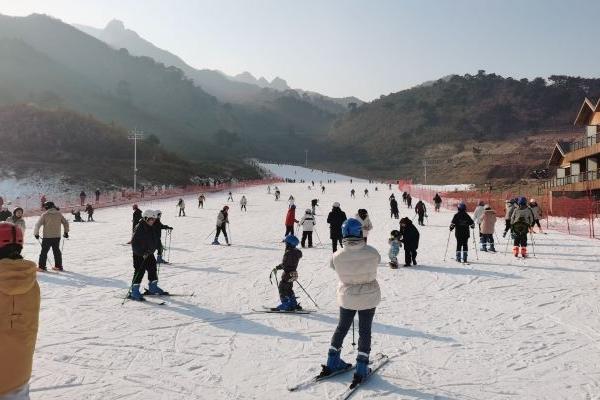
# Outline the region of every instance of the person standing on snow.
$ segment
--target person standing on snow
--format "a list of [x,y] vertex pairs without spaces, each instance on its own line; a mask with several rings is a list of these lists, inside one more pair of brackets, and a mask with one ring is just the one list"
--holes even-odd
[[[473,219],[479,228],[479,232],[481,229],[480,230],[481,219],[482,217],[485,209],[485,205],[484,201],[479,200],[478,205],[475,209],[473,215]],[[481,236],[481,231],[480,234]]]
[[201,193],[198,198],[198,208],[203,208],[205,200],[205,195]]
[[155,210],[156,218],[155,222],[152,226],[154,229],[158,239],[157,256],[156,260],[158,264],[162,263],[167,264],[169,263],[162,258],[164,248],[162,242],[162,230],[166,230],[170,233],[173,229],[173,228],[167,225],[163,224],[161,220],[162,216],[161,210]]
[[420,235],[417,229],[412,222],[412,220],[407,217],[400,220],[400,228],[401,240],[404,245],[405,259],[404,267],[407,267],[411,265],[417,265],[416,257],[419,243]]
[[418,223],[420,226],[424,226],[424,218],[426,215],[426,207],[424,202],[420,200],[419,199],[415,206],[415,212],[418,216]]
[[332,206],[332,211],[328,214],[327,222],[330,226],[330,238],[332,241],[332,249],[334,253],[337,251],[338,242],[343,249],[342,238],[342,225],[347,218],[345,213],[341,210],[340,203],[334,202]]
[[29,400],[29,383],[31,376],[35,346],[37,338],[40,306],[40,290],[36,277],[36,267],[34,262],[23,259],[21,253],[23,245],[23,231],[12,223],[4,222],[0,224],[0,312],[2,316],[0,351],[2,358],[2,369],[0,375],[0,399],[13,400]]
[[302,228],[303,232],[302,234],[301,245],[303,249],[308,238],[308,247],[311,248],[313,247],[313,240],[312,236],[314,228],[316,224],[314,216],[310,208],[305,210],[305,215],[300,219],[299,224]]
[[315,215],[316,215],[316,207],[318,207],[318,199],[312,199],[311,202],[311,206],[312,214]]
[[397,201],[393,195],[390,198],[390,210],[391,218],[398,219],[399,217],[399,210]]
[[350,194],[351,198],[355,198],[355,189],[353,189],[355,188],[351,189]]
[[363,196],[364,198],[368,198],[369,196],[369,191],[366,187],[364,190],[364,194]]
[[540,222],[541,217],[542,219],[542,212],[541,208],[538,204],[535,199],[532,198],[529,203],[529,207],[532,211],[533,213],[534,221],[531,228],[531,233],[536,233],[534,230],[534,226],[537,225],[540,233],[543,233],[542,228]]
[[368,213],[366,209],[359,209],[355,217],[362,225],[362,229],[361,229],[365,242],[367,242],[367,238],[370,232],[373,228],[373,226],[370,220]]
[[86,198],[87,197],[85,192],[82,190],[80,193],[80,203],[81,201],[80,205],[83,206],[84,206]]
[[101,193],[98,187],[95,192],[95,203],[98,204],[100,200],[100,197]]
[[228,197],[227,201],[231,201],[231,202],[235,201],[233,199],[232,193],[230,190],[228,193]]
[[132,223],[132,233],[135,229],[135,228],[139,222],[142,218],[142,212],[139,208],[137,204],[133,204],[132,208],[134,211],[133,210]]
[[407,208],[411,209],[412,207],[412,196],[409,194],[407,194],[406,200]]
[[214,245],[218,245],[220,244],[218,240],[221,232],[223,232],[227,245],[230,246],[226,228],[226,225],[229,224],[228,215],[229,206],[224,206],[222,210],[218,214],[216,225],[216,232],[215,237],[212,243]]
[[243,211],[247,212],[247,197],[246,199],[245,195],[242,195],[240,202],[241,211]]
[[399,254],[399,250],[401,246],[400,233],[398,230],[392,230],[390,234],[390,238],[388,239],[388,243],[390,247],[388,255],[390,260],[389,265],[391,269],[398,269],[398,264],[397,255]]
[[433,199],[434,204],[435,208],[434,207],[435,212],[439,212],[442,202],[442,200],[439,194],[437,192]]
[[94,210],[92,206],[88,203],[86,206],[85,211],[88,215],[87,220],[87,222],[94,222],[93,216]]
[[61,233],[61,224],[64,229],[63,238],[69,238],[69,224],[57,207],[51,202],[46,202],[44,206],[46,210],[39,218],[34,229],[34,236],[39,242],[39,231],[43,226],[43,237],[41,243],[41,250],[38,263],[38,270],[43,272],[47,271],[46,264],[48,251],[52,248],[55,264],[52,270],[63,271],[62,254],[60,249]]
[[276,274],[278,270],[283,270],[283,274],[279,283],[278,288],[281,304],[272,310],[287,311],[303,310],[302,308],[298,303],[293,288],[293,282],[297,280],[298,276],[297,269],[299,261],[302,257],[302,252],[297,247],[299,241],[297,237],[293,235],[289,235],[284,238],[285,246],[285,251],[282,262],[273,269],[272,273]]
[[16,226],[20,228],[24,236],[26,228],[26,224],[25,221],[23,217],[23,208],[19,207],[18,207],[14,209],[13,214],[10,218],[9,221],[16,225]]
[[286,217],[284,222],[286,228],[284,236],[285,237],[289,235],[294,235],[294,223],[298,223],[298,222],[295,218],[295,212],[296,206],[292,204],[289,208],[286,214]]
[[361,383],[367,376],[369,372],[368,364],[371,347],[372,322],[374,317],[376,308],[381,300],[381,292],[377,279],[377,269],[381,258],[376,249],[366,244],[363,238],[362,223],[352,217],[343,223],[342,230],[344,247],[333,255],[330,265],[338,274],[339,282],[337,293],[337,301],[340,308],[338,325],[331,340],[326,363],[323,367],[320,376],[327,376],[337,371],[349,369],[352,365],[341,360],[341,350],[343,342],[358,312],[359,326],[358,354],[356,360],[356,368],[351,388]]
[[474,229],[474,221],[468,214],[466,210],[466,204],[461,202],[458,206],[458,212],[453,217],[450,227],[450,231],[455,229],[455,236],[457,241],[456,252],[456,261],[466,263],[468,262],[468,240],[470,237],[470,229]]
[[506,237],[507,232],[511,229],[511,223],[512,215],[514,212],[516,208],[514,199],[508,199],[510,200],[506,200],[505,204],[506,208],[505,215],[505,227],[502,237]]
[[480,242],[482,251],[488,251],[488,245],[490,252],[496,252],[495,247],[494,238],[495,224],[497,219],[495,211],[487,204],[484,209],[484,212],[481,218],[480,229]]
[[527,235],[534,222],[534,217],[533,212],[527,205],[527,201],[525,197],[520,197],[518,200],[518,206],[513,213],[511,219],[511,235],[514,239],[513,256],[518,257],[520,248],[520,253],[523,258],[527,258]]
[[179,211],[178,216],[181,217],[183,213],[183,217],[185,217],[186,216],[185,211],[185,203],[183,199],[184,198],[179,198],[177,205],[177,206],[179,209]]

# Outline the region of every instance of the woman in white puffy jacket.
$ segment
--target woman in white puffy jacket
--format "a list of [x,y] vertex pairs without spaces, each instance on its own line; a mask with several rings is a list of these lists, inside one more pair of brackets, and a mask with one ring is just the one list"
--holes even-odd
[[311,248],[313,247],[313,240],[312,235],[316,222],[313,214],[311,209],[306,209],[303,217],[299,221],[298,225],[301,226],[303,231],[301,241],[301,245],[303,249],[306,245],[306,241],[308,238],[308,247]]
[[359,334],[357,362],[353,385],[360,383],[368,375],[368,364],[371,347],[371,337],[372,323],[376,308],[381,299],[381,293],[377,278],[377,270],[381,257],[376,249],[366,244],[363,238],[363,225],[358,219],[350,218],[343,223],[342,230],[344,247],[335,253],[331,260],[331,266],[339,276],[339,284],[337,290],[337,301],[340,307],[340,318],[329,349],[327,363],[320,374],[325,376],[339,370],[350,368],[351,364],[344,362],[340,356],[343,341],[358,311],[359,321]]
[[373,226],[368,215],[368,213],[366,209],[359,209],[355,217],[360,223],[361,221],[362,228],[362,232],[365,243],[367,240],[368,235],[373,228]]

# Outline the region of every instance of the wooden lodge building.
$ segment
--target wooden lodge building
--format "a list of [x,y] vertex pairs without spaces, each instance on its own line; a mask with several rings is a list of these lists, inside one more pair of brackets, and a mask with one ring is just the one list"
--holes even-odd
[[585,128],[584,137],[571,142],[557,142],[548,164],[548,168],[555,173],[551,179],[545,182],[544,189],[549,192],[550,202],[554,194],[567,196],[572,198],[591,197],[597,200],[600,199],[600,178],[599,174],[600,150],[600,100],[594,102],[586,98],[581,107],[574,123],[575,126]]

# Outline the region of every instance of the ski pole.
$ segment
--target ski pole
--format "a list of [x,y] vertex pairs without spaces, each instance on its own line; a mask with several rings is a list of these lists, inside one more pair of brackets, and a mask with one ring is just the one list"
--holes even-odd
[[531,232],[530,234],[532,245],[533,256],[535,257],[536,256],[535,251],[535,241],[533,237],[533,235]]
[[169,230],[168,233],[169,237],[168,246],[167,261],[170,262],[171,245],[172,237],[172,230]]
[[229,224],[227,224],[229,232],[229,242],[231,245],[233,241],[232,237],[232,233],[231,228]]
[[449,244],[451,233],[453,231],[449,231],[447,242],[445,253],[443,261],[445,262],[447,257],[447,253],[449,246]]
[[477,245],[475,237],[475,230],[476,229],[472,228],[473,232],[473,239],[474,247],[476,255],[476,259],[479,260],[478,256],[478,252]]
[[271,286],[272,284],[272,279],[273,275],[274,275],[276,283],[277,287],[278,286],[277,271],[276,267],[275,269],[274,267],[271,271],[269,278],[270,280]]
[[352,328],[353,337],[352,344],[354,350],[356,345],[355,340],[355,321],[353,317]]
[[510,241],[510,238],[508,238],[506,244],[504,255],[507,255],[509,245]]
[[216,228],[212,230],[209,234],[209,235],[206,236],[205,240],[209,238],[211,236],[216,232]]
[[301,283],[297,280],[296,281],[296,282],[304,292],[317,308],[319,308],[319,306],[317,304],[308,293],[304,288]]
[[318,234],[318,231],[315,229],[314,231],[316,235],[318,240],[319,240],[319,245],[322,246],[323,246],[323,244]]

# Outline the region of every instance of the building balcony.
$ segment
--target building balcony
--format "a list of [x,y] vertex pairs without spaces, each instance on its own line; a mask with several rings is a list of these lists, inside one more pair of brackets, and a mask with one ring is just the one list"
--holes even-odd
[[579,191],[600,189],[600,169],[583,172],[577,175],[572,175],[559,178],[555,177],[544,182],[543,188],[558,191],[562,190],[567,191]]

